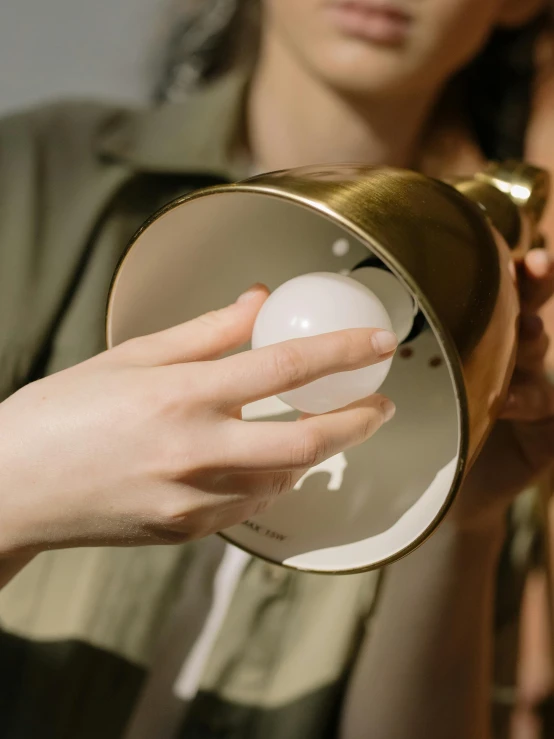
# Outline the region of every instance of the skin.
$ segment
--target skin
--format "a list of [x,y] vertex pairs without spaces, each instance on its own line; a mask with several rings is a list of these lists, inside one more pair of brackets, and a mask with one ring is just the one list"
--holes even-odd
[[25,387],[0,406],[0,428],[6,429],[1,446],[0,489],[18,491],[18,496],[4,496],[0,540],[6,563],[6,577],[13,571],[12,556],[22,560],[44,549],[87,545],[135,545],[184,542],[219,531],[262,511],[276,496],[291,489],[307,469],[342,450],[364,441],[394,415],[394,404],[379,394],[335,412],[286,423],[245,422],[241,417],[242,405],[291,389],[333,372],[357,369],[390,357],[396,346],[396,336],[386,331],[357,329],[288,342],[219,359],[227,351],[241,346],[251,335],[254,320],[268,293],[262,285],[248,291],[233,305],[171,329],[125,343],[86,362]]

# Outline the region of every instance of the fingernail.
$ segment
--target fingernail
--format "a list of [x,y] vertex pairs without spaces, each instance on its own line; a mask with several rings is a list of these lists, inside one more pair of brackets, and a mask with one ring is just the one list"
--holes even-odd
[[261,284],[255,284],[246,291],[239,296],[236,302],[239,303],[243,303],[247,302],[251,300],[258,295],[263,287]]
[[391,420],[394,416],[396,411],[396,407],[394,403],[390,399],[386,398],[382,401],[381,405],[384,421],[385,423]]
[[372,342],[375,349],[380,356],[388,354],[395,350],[398,345],[398,341],[396,335],[390,331],[380,330],[372,334]]

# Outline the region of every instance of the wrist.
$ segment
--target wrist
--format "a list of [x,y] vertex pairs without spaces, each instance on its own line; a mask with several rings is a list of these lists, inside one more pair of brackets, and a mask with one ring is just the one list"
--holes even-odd
[[40,530],[40,527],[30,525],[29,516],[29,505],[25,505],[25,497],[22,493],[24,475],[19,473],[19,463],[16,455],[9,455],[5,445],[0,456],[0,568],[9,567],[5,563],[22,560],[30,561],[41,550],[30,533],[34,528],[34,533]]
[[[36,534],[41,527],[31,526],[23,509],[16,506],[15,510],[8,504],[1,503],[0,508],[0,563],[23,559],[30,560],[42,551]],[[0,475],[0,492],[4,490],[3,481]]]
[[41,504],[45,497],[41,493],[44,472],[41,458],[36,455],[37,447],[36,440],[32,435],[33,429],[29,430],[24,414],[18,412],[17,401],[28,388],[22,388],[0,404],[0,567],[7,570],[16,562],[26,563],[48,547],[48,540],[43,538],[49,528],[48,522]]

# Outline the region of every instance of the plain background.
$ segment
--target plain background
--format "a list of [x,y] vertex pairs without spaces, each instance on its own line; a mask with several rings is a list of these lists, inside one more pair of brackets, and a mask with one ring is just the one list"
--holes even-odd
[[128,101],[144,101],[150,96],[156,73],[156,61],[166,37],[169,0],[0,0],[0,114],[43,101],[71,97],[113,99]]

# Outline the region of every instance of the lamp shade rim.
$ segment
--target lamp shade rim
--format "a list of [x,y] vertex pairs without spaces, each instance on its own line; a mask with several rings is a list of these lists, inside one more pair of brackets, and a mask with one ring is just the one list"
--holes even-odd
[[263,176],[238,183],[212,186],[181,196],[165,205],[148,218],[132,238],[120,259],[115,271],[109,288],[106,309],[106,342],[109,349],[114,345],[112,329],[117,284],[127,260],[143,234],[151,225],[175,209],[202,198],[241,193],[263,197],[276,198],[315,212],[338,225],[382,260],[411,293],[426,317],[440,346],[450,376],[457,410],[458,444],[455,469],[449,491],[437,513],[419,535],[389,556],[362,566],[334,569],[308,567],[298,563],[292,564],[274,559],[235,541],[225,532],[218,532],[222,538],[257,558],[295,570],[319,574],[352,574],[375,570],[408,555],[422,544],[441,523],[452,505],[464,475],[469,453],[469,408],[461,360],[454,340],[425,295],[410,274],[394,256],[387,252],[386,245],[373,236],[339,207],[333,206],[316,196],[291,191],[272,183],[269,178],[265,182]]

